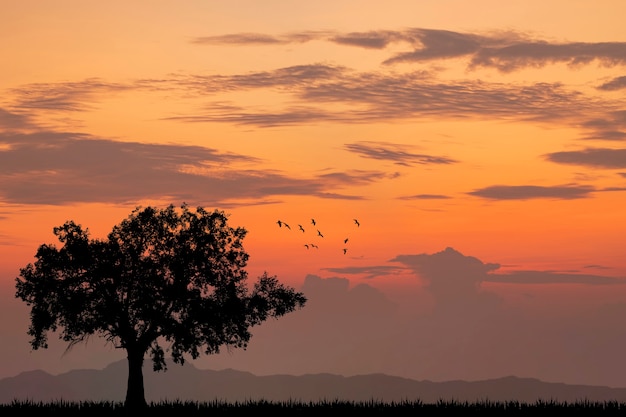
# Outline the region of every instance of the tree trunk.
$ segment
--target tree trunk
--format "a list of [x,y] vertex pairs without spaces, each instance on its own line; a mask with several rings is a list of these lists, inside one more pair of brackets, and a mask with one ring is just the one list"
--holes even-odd
[[132,349],[127,349],[128,369],[128,377],[127,392],[125,402],[125,407],[131,409],[145,408],[147,405],[145,398],[144,385],[142,369],[144,352]]

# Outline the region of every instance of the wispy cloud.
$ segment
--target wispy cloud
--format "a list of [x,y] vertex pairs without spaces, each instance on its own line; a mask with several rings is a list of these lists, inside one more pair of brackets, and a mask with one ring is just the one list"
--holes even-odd
[[368,171],[328,172],[307,179],[293,178],[281,172],[260,168],[261,161],[250,156],[221,152],[214,149],[195,146],[149,144],[133,142],[118,142],[77,133],[43,132],[28,134],[5,133],[0,134],[0,194],[5,202],[28,204],[61,204],[73,202],[106,202],[123,203],[152,198],[169,198],[179,201],[210,203],[220,206],[236,204],[243,199],[263,204],[269,199],[287,195],[305,195],[341,199],[360,199],[364,197],[335,191],[347,185],[366,184],[388,177],[387,173]]
[[[436,117],[458,119],[471,117],[518,121],[531,121],[582,126],[591,130],[606,138],[618,139],[626,123],[618,103],[597,100],[558,83],[538,83],[523,85],[472,80],[438,80],[435,75],[421,70],[401,74],[381,71],[360,72],[341,66],[325,64],[305,64],[269,70],[230,75],[171,75],[162,79],[140,79],[123,84],[91,79],[70,83],[29,84],[9,91],[11,106],[0,117],[0,123],[18,123],[19,115],[38,110],[49,112],[80,112],[94,109],[97,101],[112,94],[134,91],[181,96],[199,102],[197,110],[180,114],[168,114],[155,118],[190,123],[224,123],[264,127],[325,123],[363,123]],[[251,92],[258,89],[268,90],[283,98],[270,107],[258,105],[245,105],[228,101],[228,93]]]
[[622,169],[626,168],[626,149],[596,148],[587,148],[587,149],[575,151],[566,151],[550,153],[545,155],[546,159],[552,162],[563,164],[568,164],[586,166],[597,168],[612,169]]
[[195,114],[178,115],[163,117],[162,120],[168,120],[192,123],[228,123],[266,128],[271,127],[330,122],[350,121],[350,119],[325,110],[302,106],[288,108],[273,112],[265,110],[260,110],[256,111],[239,106],[221,103],[215,103],[206,106],[201,110]]
[[322,31],[311,31],[307,32],[296,32],[278,35],[271,35],[260,33],[254,33],[250,32],[210,36],[196,37],[192,38],[190,42],[194,44],[205,45],[268,45],[277,44],[300,43],[306,42],[314,40],[322,39],[332,34],[332,32]]
[[357,267],[353,266],[321,268],[321,270],[348,275],[362,275],[368,279],[376,278],[382,276],[387,276],[402,272],[405,268],[395,266],[381,265],[375,265],[371,266],[363,266]]
[[563,63],[573,66],[581,66],[596,61],[603,65],[608,66],[622,65],[626,64],[626,42],[612,42],[590,43],[575,42],[556,44],[545,41],[533,41],[529,42],[516,43],[502,47],[490,48],[482,48],[472,57],[471,66],[492,67],[504,72],[508,72],[528,67],[538,67],[556,63]]
[[[392,43],[406,44],[410,49],[405,52],[395,53],[383,62],[388,65],[402,63],[416,63],[463,57],[468,58],[468,69],[481,67],[494,68],[502,72],[509,72],[529,67],[539,67],[556,63],[564,63],[573,67],[597,62],[607,66],[626,64],[626,42],[553,42],[537,38],[523,32],[505,31],[486,33],[470,33],[424,28],[409,28],[401,31],[385,30],[347,33],[335,32],[304,32],[279,35],[270,35],[255,33],[239,33],[216,36],[196,37],[190,41],[195,44],[266,45],[305,42],[315,40],[326,41],[341,45],[373,49],[384,49]],[[603,89],[622,88],[623,81],[615,81],[615,84],[603,85]]]
[[355,153],[360,156],[366,158],[389,161],[399,165],[408,166],[416,164],[450,164],[458,162],[448,157],[436,156],[425,154],[413,153],[409,151],[410,147],[406,145],[383,142],[363,141],[353,143],[345,144],[344,148],[349,151]]
[[430,200],[447,199],[451,198],[450,196],[438,194],[418,194],[414,195],[404,196],[398,197],[398,199],[405,200]]
[[621,77],[616,77],[605,83],[601,84],[598,88],[599,90],[610,91],[614,91],[624,89],[626,89],[626,76],[619,76]]
[[375,72],[357,72],[341,67],[318,64],[283,68],[276,70],[229,76],[183,76],[172,79],[172,85],[184,89],[185,93],[204,98],[220,93],[266,89],[282,94],[285,98],[285,106],[273,109],[246,107],[221,100],[207,103],[195,113],[169,116],[164,119],[188,122],[218,122],[265,127],[296,124],[330,122],[356,123],[437,117],[457,119],[471,117],[523,121],[533,120],[554,123],[579,123],[597,114],[604,114],[614,109],[613,105],[603,105],[559,84],[543,83],[521,86],[508,83],[487,83],[475,80],[439,81],[429,74],[419,71],[402,74]]
[[128,84],[112,83],[96,78],[92,78],[75,82],[47,83],[37,83],[27,84],[20,87],[9,90],[14,102],[13,106],[17,108],[29,110],[68,111],[76,112],[89,110],[93,109],[93,101],[104,95],[109,95],[113,93],[134,89],[135,87]]
[[489,274],[484,281],[489,282],[523,284],[574,284],[603,285],[626,284],[626,279],[622,279],[597,275],[589,274],[567,273],[551,271],[538,271],[527,270],[523,271],[515,271],[507,273],[495,274]]
[[35,125],[30,116],[24,114],[16,113],[0,108],[0,128],[10,130],[16,130],[31,129],[35,127]]
[[556,199],[573,199],[586,198],[596,190],[594,187],[581,185],[542,186],[533,185],[494,185],[468,192],[468,194],[478,197],[495,200],[522,200],[543,198]]

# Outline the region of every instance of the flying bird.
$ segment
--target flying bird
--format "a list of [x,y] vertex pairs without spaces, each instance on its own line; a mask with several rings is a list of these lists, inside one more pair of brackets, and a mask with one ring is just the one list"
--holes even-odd
[[280,220],[279,219],[276,223],[280,226],[278,227],[282,227],[283,222]]
[[344,256],[347,252],[347,248],[344,248],[343,250]]
[[298,224],[300,225],[298,225],[300,230],[303,232],[305,232],[305,231],[302,225]]
[[318,230],[317,231],[318,236],[322,237],[323,238],[324,237],[322,233]]
[[284,221],[283,223],[287,229],[288,228],[290,230],[291,230],[290,226],[286,223]]
[[311,246],[312,247],[317,249],[319,247],[317,245],[312,243]]
[[357,226],[358,228],[360,225],[360,224],[358,220],[357,219],[353,219],[355,223]]
[[315,227],[316,223],[316,222],[312,217],[311,222]]
[[345,240],[344,238],[344,243],[347,243],[349,239],[347,237]]
[[308,244],[304,244],[304,245],[308,251],[309,248],[309,245]]

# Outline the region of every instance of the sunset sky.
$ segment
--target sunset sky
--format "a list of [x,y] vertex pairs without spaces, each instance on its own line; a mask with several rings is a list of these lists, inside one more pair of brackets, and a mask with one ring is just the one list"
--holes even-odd
[[65,345],[52,334],[50,350],[31,352],[26,333],[29,309],[15,297],[15,279],[42,243],[57,243],[51,229],[71,219],[89,229],[93,238],[103,237],[138,206],[184,204],[226,211],[231,226],[245,227],[251,281],[265,271],[306,294],[310,301],[304,309],[258,327],[247,351],[234,351],[196,360],[193,365],[207,369],[235,368],[259,374],[327,372],[346,375],[379,372],[422,380],[476,380],[513,375],[558,382],[626,387],[626,2],[621,0],[433,1],[272,0],[194,1],[0,1],[0,256],[0,379],[37,368],[56,373],[78,368],[101,368],[126,356],[96,337],[64,354]]

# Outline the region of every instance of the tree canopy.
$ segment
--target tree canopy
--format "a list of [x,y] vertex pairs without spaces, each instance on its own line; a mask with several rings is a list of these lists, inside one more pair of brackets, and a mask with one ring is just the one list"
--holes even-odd
[[165,353],[169,351],[174,363],[184,364],[186,354],[195,360],[201,353],[216,354],[224,346],[246,348],[251,336],[250,328],[270,318],[277,318],[304,306],[307,300],[304,295],[280,283],[276,277],[263,273],[250,289],[247,283],[246,267],[249,256],[244,249],[243,242],[247,232],[244,228],[228,226],[228,216],[221,210],[208,211],[199,206],[194,212],[184,203],[178,211],[172,204],[161,210],[153,207],[137,208],[111,231],[105,239],[91,239],[88,230],[70,220],[52,230],[62,245],[59,249],[53,244],[43,244],[37,249],[34,262],[22,268],[16,282],[16,296],[31,306],[29,333],[32,349],[48,348],[48,331],[59,331],[59,337],[71,346],[93,335],[101,336],[116,347],[127,350],[129,371],[126,405],[130,407],[145,405],[142,368],[144,356],[149,353],[155,371],[166,370]]

